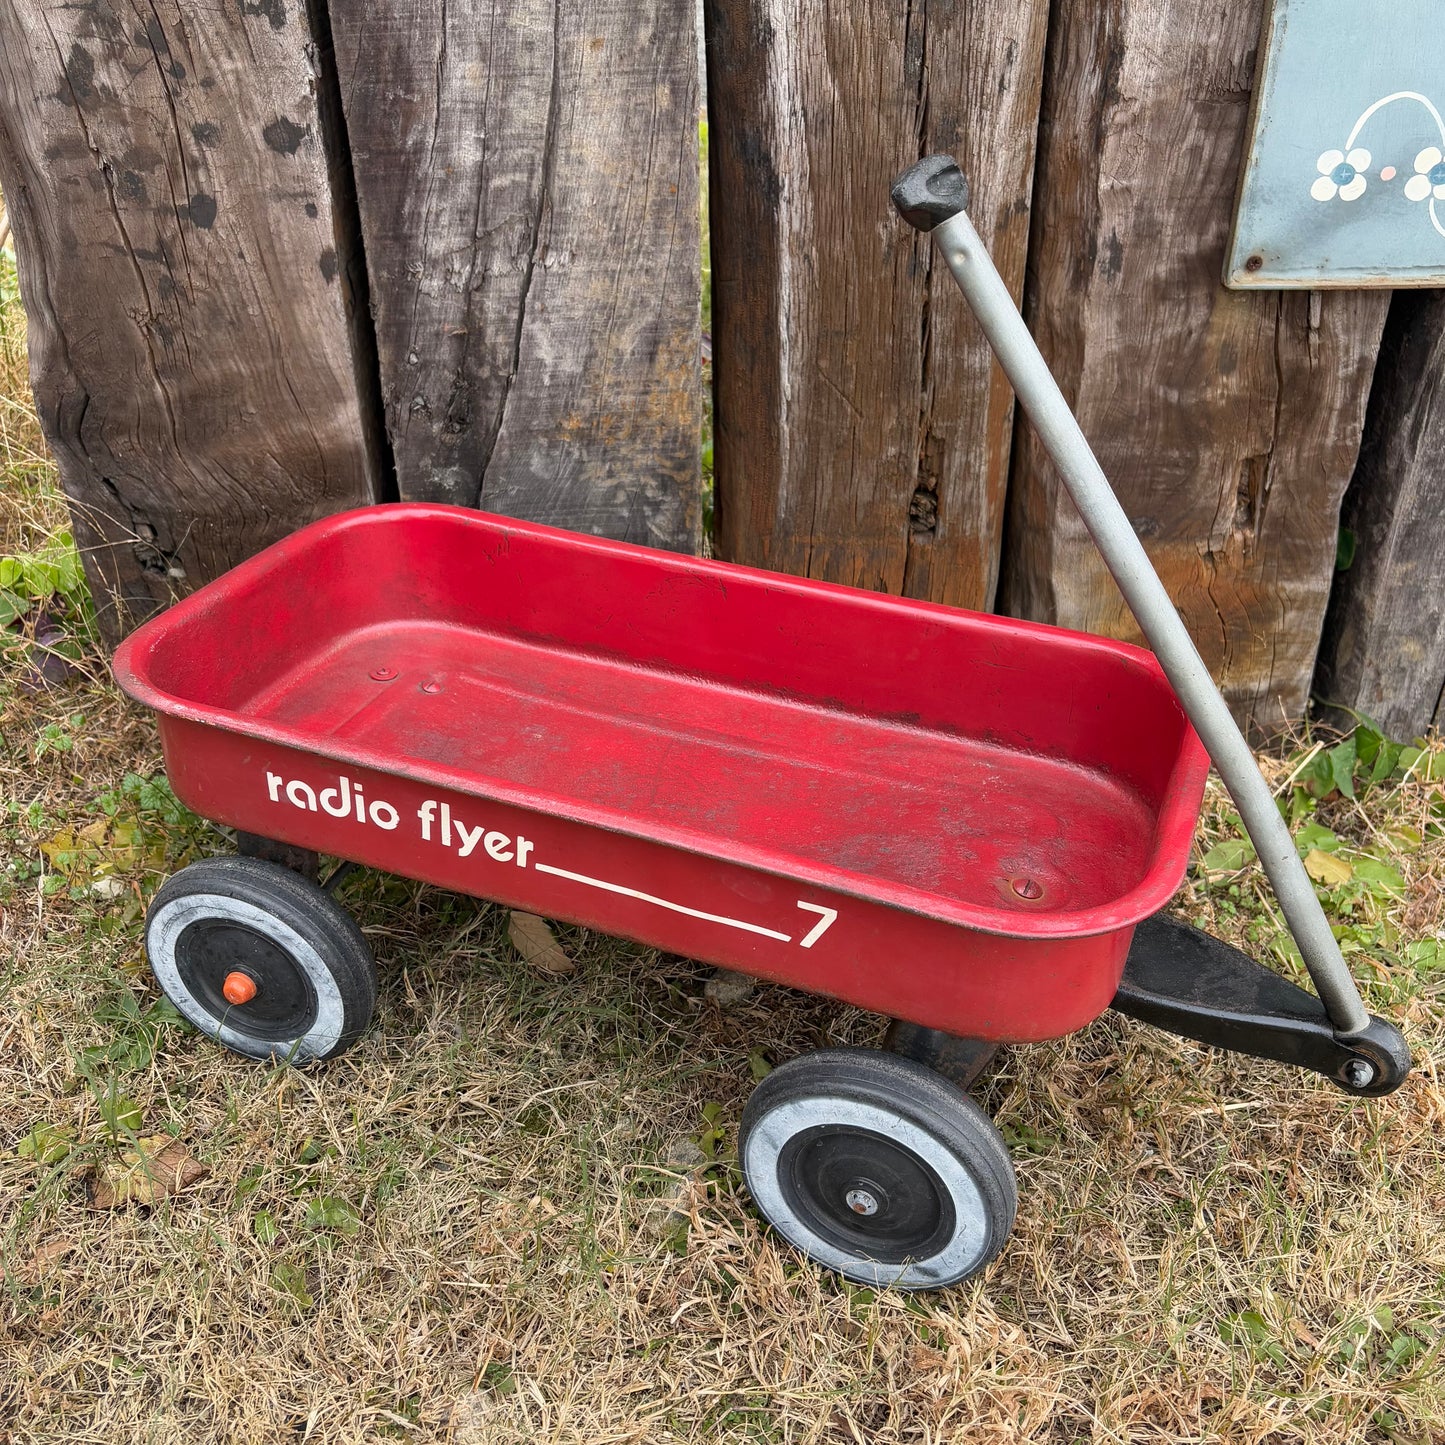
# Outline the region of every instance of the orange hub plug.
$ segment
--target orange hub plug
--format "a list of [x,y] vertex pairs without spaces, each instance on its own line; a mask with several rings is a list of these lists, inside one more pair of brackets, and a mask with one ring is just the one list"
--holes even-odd
[[225,978],[222,989],[223,995],[230,1004],[237,1006],[244,1005],[254,999],[258,991],[256,982],[247,974],[237,971],[232,971]]

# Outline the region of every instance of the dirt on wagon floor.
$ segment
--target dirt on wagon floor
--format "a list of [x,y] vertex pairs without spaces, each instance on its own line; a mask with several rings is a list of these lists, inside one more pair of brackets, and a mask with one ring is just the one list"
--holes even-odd
[[[67,521],[29,405],[13,270],[0,262],[0,600],[8,609],[0,679],[0,1442],[488,1442],[1421,1442],[1445,1440],[1445,1007],[1445,789],[1445,756],[1323,739],[1271,763],[1372,1008],[1405,1023],[1418,1070],[1396,1097],[1357,1104],[1314,1077],[1184,1044],[1112,1016],[1065,1042],[1011,1050],[979,1093],[1012,1147],[1023,1199],[1013,1240],[980,1282],[915,1298],[852,1288],[802,1262],[761,1225],[740,1185],[732,1145],[751,1080],[776,1062],[828,1042],[878,1043],[883,1021],[774,987],[719,1007],[702,966],[575,930],[560,935],[577,971],[551,978],[519,960],[500,910],[383,876],[357,874],[342,889],[383,964],[377,1025],[352,1053],[316,1071],[263,1068],[227,1054],[179,1024],[147,973],[140,941],[144,904],[166,873],[231,841],[177,807],[165,784],[152,723],[111,686],[64,535]],[[1268,895],[1219,788],[1212,786],[1182,913],[1290,968]]]

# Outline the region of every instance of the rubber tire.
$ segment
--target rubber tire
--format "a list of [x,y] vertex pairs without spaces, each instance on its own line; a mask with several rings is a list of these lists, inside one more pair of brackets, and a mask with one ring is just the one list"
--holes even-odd
[[[739,1157],[748,1187],[762,1215],[789,1243],[815,1262],[869,1287],[914,1291],[944,1288],[977,1274],[1000,1252],[1011,1230],[1017,1209],[1017,1182],[1007,1147],[988,1114],[951,1083],[914,1061],[871,1049],[837,1048],[803,1054],[778,1067],[758,1084],[745,1107],[739,1133]],[[787,1205],[778,1167],[788,1144],[759,1129],[771,1118],[778,1128],[781,1108],[805,1120],[788,1138],[815,1126],[839,1121],[838,1099],[880,1111],[898,1121],[898,1130],[928,1140],[934,1154],[921,1156],[955,1174],[950,1159],[972,1184],[977,1196],[968,1221],[977,1239],[970,1245],[957,1219],[947,1245],[927,1259],[909,1263],[878,1263],[860,1252],[845,1256],[839,1245],[815,1232]],[[817,1116],[807,1121],[808,1103],[813,1102]],[[959,1192],[949,1191],[957,1209]]]
[[[377,972],[371,949],[353,918],[321,887],[279,864],[248,857],[220,857],[195,862],[171,877],[158,891],[148,910],[145,931],[147,953],[160,987],[177,1009],[203,1033],[245,1057],[300,1065],[334,1057],[353,1045],[371,1023],[377,995]],[[227,1009],[224,1016],[215,1014],[187,987],[176,964],[174,944],[184,930],[176,920],[234,922],[244,909],[244,925],[270,939],[325,1002],[325,1027],[319,1017],[301,1037],[280,1040],[247,1033],[240,1010]],[[229,912],[224,899],[237,905]]]

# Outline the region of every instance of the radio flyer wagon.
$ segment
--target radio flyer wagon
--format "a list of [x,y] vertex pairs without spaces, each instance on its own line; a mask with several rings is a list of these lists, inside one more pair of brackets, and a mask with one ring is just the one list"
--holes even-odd
[[[376,994],[375,964],[360,931],[325,889],[288,866],[325,853],[844,1000],[894,1018],[886,1051],[826,1049],[783,1063],[757,1086],[740,1124],[740,1164],[760,1212],[805,1255],[865,1284],[937,1288],[976,1273],[1003,1247],[1017,1202],[1010,1156],[992,1122],[964,1091],[999,1043],[1044,1040],[1082,1028],[1111,1006],[1199,1040],[1319,1070],[1354,1095],[1380,1095],[1400,1085],[1411,1061],[1397,1030],[1366,1014],[1336,952],[1321,963],[1319,911],[1273,801],[1166,600],[1135,539],[1108,535],[1111,497],[1086,448],[965,215],[958,171],[938,157],[909,172],[894,195],[906,217],[937,237],[1160,655],[1090,636],[599,540],[454,507],[398,504],[329,517],[276,544],[136,631],[115,656],[120,685],[157,712],[170,782],[192,810],[238,829],[244,856],[196,862],[164,883],[147,914],[146,947],[161,988],[195,1026],[244,1055],[304,1062],[336,1056],[368,1027]],[[1189,716],[1211,742],[1320,984],[1324,1003],[1215,939],[1161,914],[1185,873],[1210,758]]]

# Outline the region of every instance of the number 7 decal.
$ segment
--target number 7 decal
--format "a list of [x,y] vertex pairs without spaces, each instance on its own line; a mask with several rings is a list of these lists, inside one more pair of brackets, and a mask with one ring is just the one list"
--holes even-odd
[[799,943],[802,948],[811,948],[831,926],[838,916],[837,910],[810,903],[799,901],[797,905],[801,909],[820,915],[818,922]]

